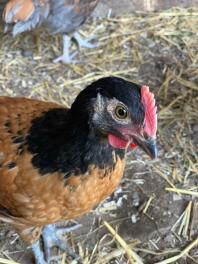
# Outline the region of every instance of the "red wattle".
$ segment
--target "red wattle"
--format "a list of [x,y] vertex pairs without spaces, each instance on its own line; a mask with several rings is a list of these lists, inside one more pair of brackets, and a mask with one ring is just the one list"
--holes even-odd
[[[128,143],[128,142],[121,139],[111,134],[108,134],[108,141],[111,146],[115,148],[121,149],[125,149],[127,147]],[[136,148],[137,146],[136,144],[132,143],[130,145],[131,148]]]
[[138,147],[137,146],[135,143],[131,143],[130,146],[133,150],[134,149]]

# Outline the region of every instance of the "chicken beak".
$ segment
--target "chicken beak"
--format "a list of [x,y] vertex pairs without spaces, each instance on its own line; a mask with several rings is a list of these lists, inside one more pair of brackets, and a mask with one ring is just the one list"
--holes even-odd
[[134,137],[134,142],[141,148],[149,155],[151,159],[153,159],[157,158],[157,151],[156,140],[152,138],[145,139],[143,138],[138,137]]

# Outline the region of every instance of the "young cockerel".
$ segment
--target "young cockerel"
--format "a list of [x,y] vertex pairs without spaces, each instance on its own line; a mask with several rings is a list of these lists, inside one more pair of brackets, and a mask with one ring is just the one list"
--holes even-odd
[[[70,109],[64,107],[54,103],[44,102],[31,99],[21,98],[0,97],[0,219],[10,224],[27,243],[31,245],[36,259],[37,264],[49,263],[49,244],[52,243],[64,250],[65,248],[53,224],[61,221],[73,219],[88,212],[113,192],[122,178],[125,166],[125,156],[126,150],[138,146],[152,158],[157,157],[156,142],[157,118],[154,96],[149,90],[148,86],[142,86],[114,77],[107,77],[94,82],[81,92],[75,100]],[[42,234],[45,245],[45,257],[40,247],[39,239]]]

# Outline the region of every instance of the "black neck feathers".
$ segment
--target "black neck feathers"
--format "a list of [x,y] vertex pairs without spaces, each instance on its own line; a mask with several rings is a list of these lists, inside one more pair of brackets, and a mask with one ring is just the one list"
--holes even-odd
[[114,150],[108,143],[106,138],[103,138],[99,135],[95,134],[93,130],[90,127],[88,117],[83,110],[77,112],[61,108],[59,109],[52,109],[45,113],[40,117],[33,120],[32,122],[32,126],[26,139],[26,142],[28,149],[34,156],[32,160],[33,166],[37,168],[41,174],[57,172],[61,172],[68,176],[72,173],[78,174],[85,173],[90,165],[94,165],[100,168],[109,168],[114,166],[115,161],[113,157],[113,151],[122,159],[124,156],[124,150]]

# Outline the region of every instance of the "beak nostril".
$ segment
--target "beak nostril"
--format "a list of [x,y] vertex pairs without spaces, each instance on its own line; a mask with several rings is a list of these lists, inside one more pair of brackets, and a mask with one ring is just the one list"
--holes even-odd
[[148,140],[149,138],[148,134],[144,132],[144,134],[143,135],[145,140]]
[[134,137],[134,143],[136,144],[144,150],[152,159],[157,158],[157,151],[156,140],[150,137],[149,137],[147,133],[144,133],[144,137]]

